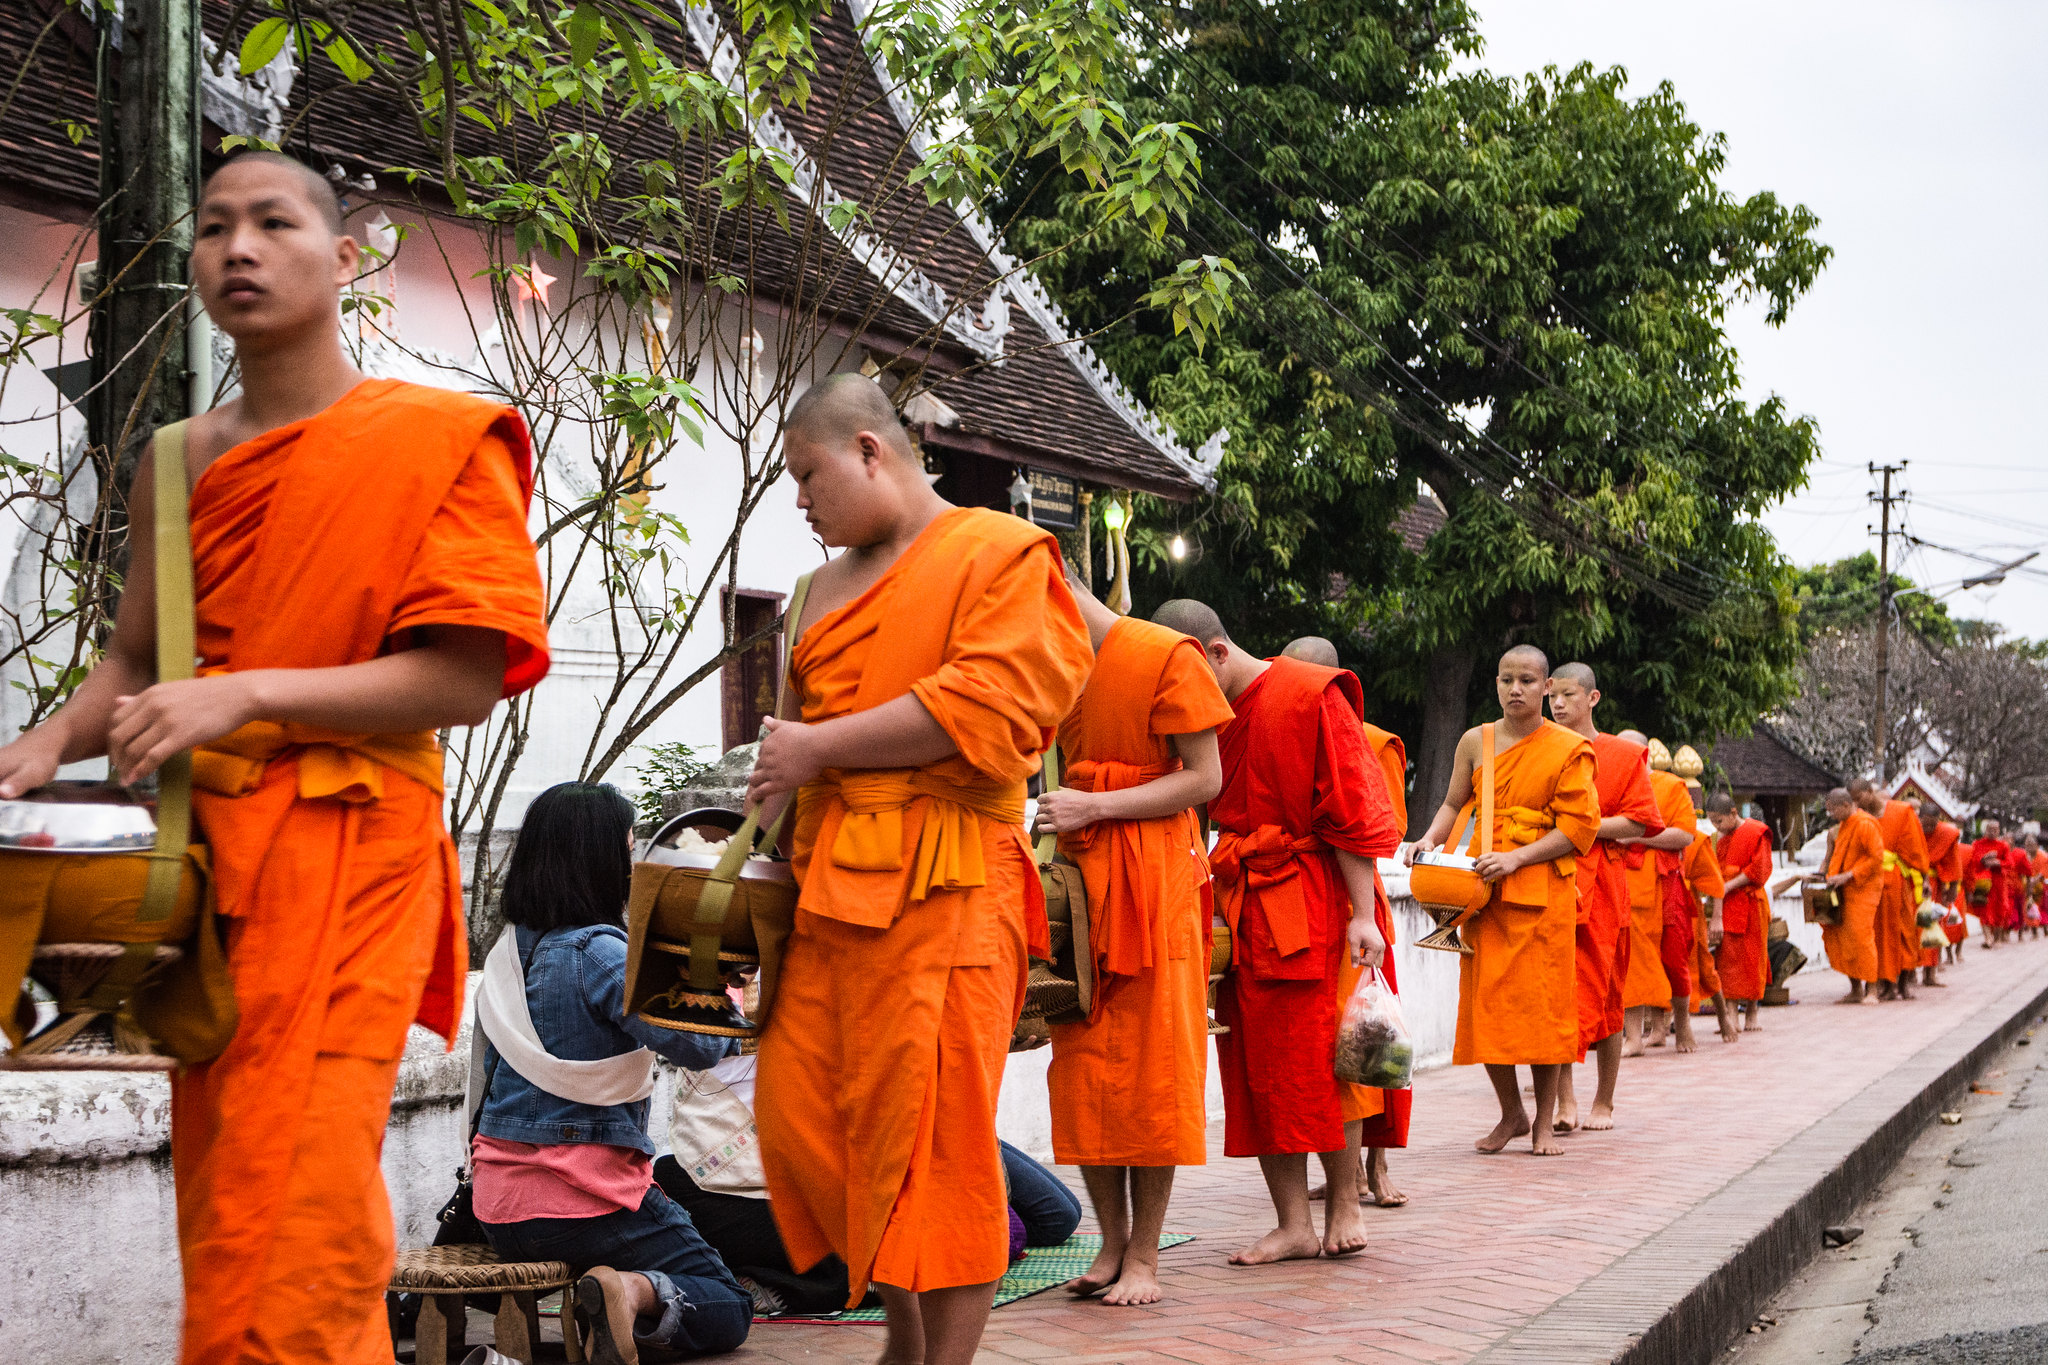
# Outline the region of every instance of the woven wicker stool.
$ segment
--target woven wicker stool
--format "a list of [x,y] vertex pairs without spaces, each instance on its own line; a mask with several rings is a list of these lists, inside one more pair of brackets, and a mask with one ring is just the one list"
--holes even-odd
[[[562,1323],[566,1356],[571,1363],[583,1361],[574,1312],[574,1271],[564,1262],[505,1263],[489,1246],[464,1244],[399,1251],[388,1289],[421,1295],[421,1310],[415,1334],[416,1365],[448,1365],[461,1360],[465,1352],[466,1294],[499,1294],[495,1323],[495,1350],[526,1365],[532,1365],[540,1338],[537,1295],[559,1288],[563,1290]],[[445,1297],[456,1301],[443,1307]]]

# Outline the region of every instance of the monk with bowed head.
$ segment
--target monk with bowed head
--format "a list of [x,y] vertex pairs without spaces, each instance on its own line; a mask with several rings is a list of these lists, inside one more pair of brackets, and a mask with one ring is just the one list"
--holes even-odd
[[[1649,783],[1664,829],[1624,844],[1631,913],[1631,950],[1622,1003],[1628,1012],[1624,1032],[1623,1056],[1642,1055],[1647,1048],[1664,1046],[1670,1032],[1677,1032],[1679,1053],[1696,1051],[1689,1020],[1693,898],[1688,888],[1687,855],[1697,837],[1693,790],[1673,773],[1650,769]],[[1637,730],[1624,730],[1616,738],[1647,750],[1648,736]],[[1723,894],[1717,872],[1711,897]]]
[[846,552],[817,570],[800,618],[783,718],[767,721],[748,796],[770,816],[794,796],[793,867],[802,888],[771,1021],[759,1045],[757,1120],[772,1209],[792,1263],[800,1272],[835,1252],[849,1267],[850,1307],[876,1284],[887,1308],[886,1361],[962,1365],[973,1357],[1008,1258],[1008,1216],[995,1128],[997,1090],[1024,993],[1027,951],[1049,951],[1042,889],[1023,825],[1026,780],[1079,695],[1093,658],[1051,534],[1006,513],[953,507],[937,496],[888,397],[868,378],[844,373],[819,381],[793,404],[783,428],[786,465],[813,533]]
[[1877,917],[1883,894],[1885,840],[1876,819],[1860,807],[1846,789],[1836,788],[1826,795],[1827,814],[1837,823],[1830,836],[1825,881],[1841,894],[1840,924],[1824,927],[1824,941],[1830,966],[1850,979],[1850,991],[1837,1004],[1874,1004],[1879,999],[1871,986],[1878,980]]
[[1970,910],[1979,916],[1985,948],[1997,946],[2005,940],[2009,921],[2017,918],[2018,912],[2007,870],[2021,855],[2002,838],[2002,823],[1993,817],[1980,821],[1979,835],[1966,852],[1962,881],[1963,892]]
[[[1336,988],[1346,958],[1363,967],[1381,966],[1386,944],[1375,920],[1374,860],[1396,849],[1400,837],[1380,774],[1363,743],[1361,689],[1355,675],[1286,658],[1261,660],[1235,645],[1212,608],[1181,598],[1161,606],[1154,621],[1196,639],[1236,715],[1219,735],[1224,786],[1208,810],[1219,836],[1212,856],[1217,905],[1232,930],[1233,970],[1218,991],[1219,1057],[1226,1109],[1225,1155],[1258,1157],[1279,1226],[1230,1259],[1236,1265],[1357,1253],[1367,1244],[1357,1193],[1362,1122],[1348,1118],[1347,1089],[1332,1068],[1341,1007]],[[1318,1241],[1311,1217],[1306,1164],[1310,1152],[1319,1155],[1327,1186],[1324,1234]]]
[[[1585,1129],[1600,1132],[1614,1127],[1613,1106],[1623,1047],[1624,983],[1631,970],[1631,921],[1625,851],[1618,841],[1664,833],[1650,786],[1647,748],[1597,731],[1592,715],[1601,698],[1593,669],[1575,661],[1552,671],[1549,696],[1552,717],[1558,725],[1585,738],[1592,747],[1601,817],[1598,837],[1576,862],[1575,985],[1578,1003],[1580,1055],[1591,1049],[1596,1057],[1597,1089]],[[1571,1065],[1561,1071],[1555,1123],[1561,1132],[1580,1126]]]
[[[1554,1127],[1559,1071],[1582,1056],[1576,986],[1577,859],[1591,851],[1602,821],[1592,743],[1544,717],[1541,704],[1550,687],[1549,662],[1540,649],[1520,644],[1502,655],[1495,680],[1504,719],[1492,726],[1495,756],[1495,824],[1491,851],[1477,858],[1476,872],[1493,889],[1488,903],[1458,931],[1473,952],[1460,958],[1460,990],[1453,1063],[1485,1065],[1502,1111],[1498,1125],[1474,1145],[1483,1153],[1498,1153],[1514,1138],[1528,1133],[1535,1155],[1561,1154]],[[1439,849],[1454,832],[1461,810],[1475,795],[1483,770],[1484,726],[1461,736],[1444,802],[1408,859]],[[1521,1101],[1515,1067],[1529,1065],[1535,1092],[1534,1123]],[[1450,852],[1480,853],[1480,832],[1475,827],[1467,848]]]
[[1714,1006],[1723,1042],[1733,1042],[1738,1038],[1711,952],[1722,936],[1725,883],[1714,848],[1713,825],[1697,820],[1702,811],[1696,805],[1694,838],[1681,857],[1681,871],[1673,904],[1667,907],[1662,954],[1673,997],[1672,1010],[1679,1023],[1677,1050],[1682,1053],[1696,1051],[1689,1015],[1710,1000]]
[[1037,810],[1039,832],[1057,832],[1061,851],[1080,867],[1087,887],[1096,987],[1087,1021],[1053,1024],[1049,1086],[1055,1159],[1081,1168],[1104,1240],[1094,1264],[1067,1287],[1080,1295],[1103,1292],[1107,1305],[1142,1305],[1159,1301],[1158,1250],[1176,1167],[1206,1164],[1207,984],[1210,960],[1209,871],[1194,807],[1214,799],[1222,785],[1216,730],[1233,714],[1195,640],[1145,620],[1118,616],[1094,598],[1069,570],[1068,579],[1097,655],[1081,700],[1059,726],[1060,787],[1041,796]]
[[1713,954],[1725,999],[1740,1008],[1744,1031],[1760,1031],[1760,999],[1769,982],[1768,951],[1772,839],[1769,827],[1759,820],[1741,815],[1728,793],[1717,792],[1706,801],[1707,816],[1718,834],[1715,846],[1724,888],[1720,941]]
[[441,727],[482,724],[497,701],[534,685],[549,667],[542,587],[526,522],[532,463],[526,428],[511,408],[464,394],[363,377],[340,345],[340,293],[358,274],[359,252],[326,180],[277,153],[243,153],[207,179],[197,210],[191,274],[212,322],[237,342],[242,396],[190,421],[185,441],[201,677],[155,683],[154,441],[133,483],[129,572],[107,653],[53,718],[0,750],[0,799],[48,782],[59,765],[106,754],[112,777],[132,784],[192,748],[197,824],[210,849],[240,1024],[221,1056],[172,1073],[171,1145],[186,1305],[181,1359],[189,1363],[391,1360],[383,1300],[396,1245],[378,1159],[407,1030],[416,1021],[454,1038],[467,966],[459,868],[443,821]]
[[1880,999],[1912,999],[1910,985],[1921,962],[1917,916],[1920,904],[1926,899],[1931,864],[1917,813],[1906,802],[1889,798],[1867,778],[1856,778],[1848,787],[1859,807],[1877,819],[1886,846],[1881,900],[1877,930]]
[[[1946,911],[1956,908],[1963,864],[1960,829],[1942,818],[1932,801],[1919,802],[1918,815],[1930,862],[1933,899]],[[1962,942],[1966,935],[1966,923],[1950,923],[1945,919],[1942,926],[1947,943],[1946,954],[1949,961],[1958,961]],[[1937,969],[1943,959],[1944,949],[1926,949],[1923,958],[1923,986],[1945,987],[1938,977]]]
[[[1344,1087],[1346,1121],[1360,1121],[1363,1169],[1361,1200],[1388,1209],[1404,1206],[1409,1200],[1391,1181],[1387,1156],[1388,1149],[1406,1147],[1412,1114],[1413,1090],[1385,1090],[1349,1085]],[[1361,725],[1368,748],[1381,773],[1397,829],[1405,832],[1407,825],[1405,746],[1397,735],[1365,721]],[[1375,864],[1375,921],[1388,948],[1380,969],[1390,989],[1399,990],[1392,949],[1395,942],[1391,903]],[[1336,646],[1325,637],[1309,636],[1290,641],[1281,655],[1331,669],[1342,667]],[[1347,960],[1337,979],[1340,1010],[1351,994],[1363,969]],[[1327,1186],[1317,1186],[1309,1192],[1312,1201],[1326,1197]]]

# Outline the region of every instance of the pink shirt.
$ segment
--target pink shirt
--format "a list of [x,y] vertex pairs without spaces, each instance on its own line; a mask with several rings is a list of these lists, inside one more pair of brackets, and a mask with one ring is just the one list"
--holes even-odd
[[473,1196],[475,1217],[486,1223],[502,1224],[541,1218],[588,1218],[639,1207],[652,1183],[651,1158],[635,1149],[595,1143],[538,1145],[477,1135],[473,1145]]

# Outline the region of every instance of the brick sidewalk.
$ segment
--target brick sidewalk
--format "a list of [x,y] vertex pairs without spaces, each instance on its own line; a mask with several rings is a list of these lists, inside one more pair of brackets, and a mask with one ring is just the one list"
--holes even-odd
[[[1464,1361],[1498,1344],[1620,1258],[1723,1190],[1739,1190],[1744,1174],[1919,1052],[2018,988],[2048,985],[2048,943],[2031,942],[1987,953],[1973,943],[1950,989],[1923,992],[1913,1003],[1854,1009],[1828,1005],[1843,987],[1834,974],[1809,972],[1795,979],[1796,1006],[1763,1011],[1764,1031],[1725,1046],[1707,1029],[1697,1054],[1681,1057],[1667,1048],[1624,1063],[1613,1133],[1568,1135],[1563,1157],[1538,1161],[1522,1143],[1495,1157],[1480,1157],[1469,1146],[1498,1115],[1480,1068],[1446,1068],[1418,1078],[1412,1147],[1393,1156],[1396,1181],[1412,1198],[1403,1210],[1365,1210],[1373,1245],[1359,1257],[1236,1270],[1226,1255],[1270,1228],[1270,1211],[1255,1163],[1221,1158],[1221,1123],[1211,1129],[1211,1165],[1182,1172],[1167,1227],[1199,1238],[1162,1254],[1166,1301],[1149,1309],[1115,1309],[1050,1292],[996,1311],[979,1358],[990,1362],[1151,1363]],[[878,1327],[757,1325],[742,1358],[815,1365],[872,1361],[881,1344]],[[1590,1065],[1577,1078],[1582,1107],[1593,1093]],[[2005,1021],[1983,1018],[1987,1032]]]

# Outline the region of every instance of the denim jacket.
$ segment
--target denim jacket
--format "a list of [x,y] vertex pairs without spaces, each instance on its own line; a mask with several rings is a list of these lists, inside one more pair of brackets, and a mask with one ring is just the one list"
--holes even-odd
[[[655,1027],[625,1016],[623,1006],[627,943],[624,929],[610,924],[551,931],[544,937],[527,928],[508,925],[525,968],[527,1002],[536,1033],[545,1049],[562,1060],[600,1060],[645,1046],[673,1064],[691,1070],[707,1069],[736,1048],[733,1040]],[[489,1045],[485,1061],[490,1081],[477,1131],[486,1137],[542,1145],[597,1143],[635,1149],[653,1157],[657,1150],[648,1132],[649,1099],[609,1106],[581,1104],[543,1091],[520,1075]]]

